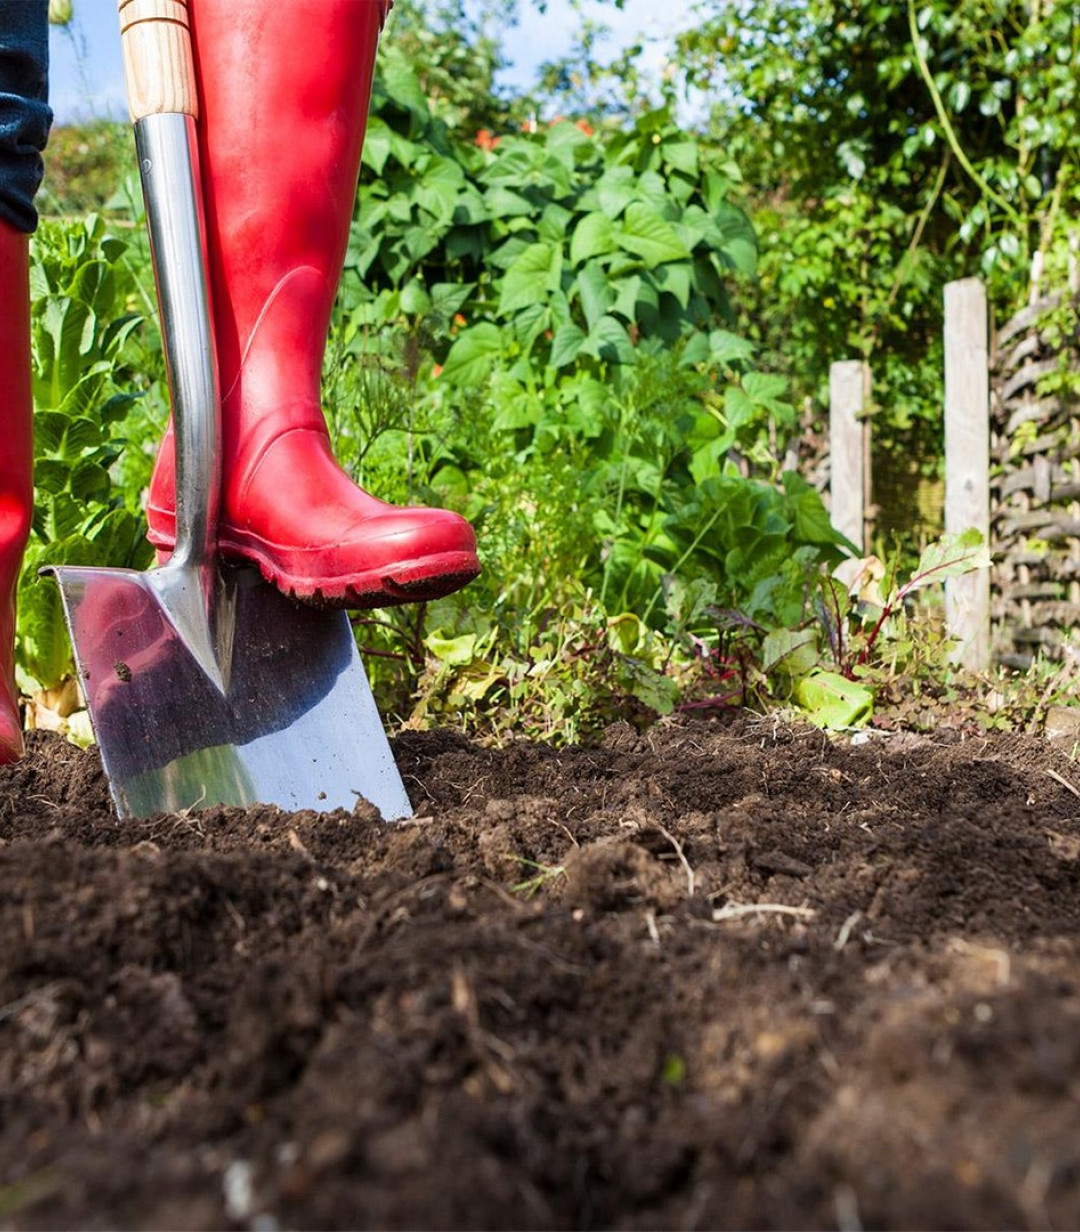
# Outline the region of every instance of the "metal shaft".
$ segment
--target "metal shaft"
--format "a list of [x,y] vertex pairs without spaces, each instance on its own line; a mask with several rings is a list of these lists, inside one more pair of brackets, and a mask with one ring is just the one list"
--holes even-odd
[[181,113],[155,113],[139,118],[134,127],[161,318],[163,341],[172,401],[176,457],[176,544],[171,564],[180,567],[207,566],[214,558],[221,489],[221,450],[220,395],[206,272],[206,232],[197,169],[198,152],[194,118]]

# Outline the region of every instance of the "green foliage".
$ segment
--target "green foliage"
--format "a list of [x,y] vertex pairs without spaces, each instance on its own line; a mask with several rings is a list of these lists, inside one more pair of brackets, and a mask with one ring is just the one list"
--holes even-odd
[[874,557],[864,560],[849,587],[831,575],[822,574],[815,578],[807,620],[771,629],[764,638],[760,662],[774,696],[789,696],[815,724],[831,728],[861,727],[871,718],[877,693],[896,681],[912,682],[923,675],[938,676],[943,672],[948,649],[923,612],[909,621],[905,607],[917,592],[990,565],[990,554],[979,532],[972,530],[943,537],[925,548],[913,573],[902,583]]
[[118,212],[128,208],[127,194],[120,191],[134,167],[134,146],[130,124],[107,120],[95,120],[88,124],[57,126],[50,135],[44,179],[37,203],[40,212],[46,215],[74,216],[91,212]]
[[[563,369],[581,357],[596,367],[631,363],[636,345],[651,341],[668,343],[711,326],[729,314],[725,281],[733,271],[752,274],[756,259],[755,237],[744,215],[727,200],[735,169],[715,157],[706,164],[666,112],[648,113],[629,132],[597,137],[564,120],[536,133],[508,134],[486,149],[455,142],[449,130],[424,107],[418,81],[405,66],[390,65],[378,88],[364,157],[375,178],[364,187],[364,206],[349,254],[354,315],[359,324],[386,323],[400,313],[463,314],[467,325],[445,356],[446,379],[473,386],[500,366],[512,370],[516,361]],[[705,333],[693,358],[707,360],[721,342]]]
[[551,866],[519,856],[511,857],[521,864],[524,870],[532,875],[510,887],[514,893],[520,893],[527,899],[533,897],[555,880],[565,876],[565,869],[562,865]]
[[[462,142],[427,103],[415,72],[391,52],[376,83],[358,218],[351,239],[326,383],[340,452],[352,472],[389,499],[433,501],[458,507],[476,524],[487,572],[464,595],[428,615],[423,715],[507,699],[525,728],[583,730],[574,710],[604,712],[617,680],[602,688],[595,668],[604,660],[569,648],[597,642],[597,623],[631,616],[657,631],[665,624],[665,590],[671,577],[711,579],[723,603],[770,612],[797,604],[807,569],[845,554],[816,493],[792,475],[777,484],[781,434],[794,423],[783,378],[756,370],[753,346],[731,329],[730,287],[754,273],[757,241],[745,215],[729,200],[739,172],[719,151],[701,148],[662,109],[641,114],[631,126],[591,129],[568,121]],[[397,688],[401,667],[420,668],[426,635],[407,617],[391,613],[386,622],[362,626],[372,649],[401,656],[374,670],[376,685]],[[535,639],[554,622],[577,675],[574,686],[534,669]],[[465,662],[435,652],[433,646],[470,645]],[[523,713],[542,694],[543,719]]]
[[494,76],[499,64],[499,32],[513,16],[517,0],[473,0],[467,5],[460,0],[398,0],[388,17],[378,59],[382,78],[393,78],[398,65],[406,65],[416,81],[422,101],[451,128],[470,133],[504,123],[507,109],[495,93]]
[[[477,614],[472,631],[455,633],[442,627],[424,637],[425,667],[409,723],[419,727],[435,722],[461,724],[481,738],[537,738],[561,744],[587,740],[616,719],[637,719],[645,723],[672,711],[679,697],[679,683],[671,671],[672,645],[630,612],[610,618],[591,593],[572,583],[560,586],[560,606],[534,613],[525,637],[514,639],[492,618]],[[439,605],[445,615],[452,609]]]
[[742,167],[762,247],[760,287],[743,299],[749,335],[760,343],[762,362],[791,376],[794,394],[824,401],[829,363],[858,355],[872,360],[876,406],[875,435],[883,449],[900,459],[917,443],[927,464],[940,454],[941,292],[945,281],[982,272],[1001,320],[1026,300],[1031,257],[1039,251],[1051,284],[1062,277],[1068,258],[1068,232],[1077,225],[1080,131],[1071,119],[1076,110],[1080,19],[1075,5],[983,0],[957,5],[938,0],[878,0],[868,5],[830,0],[752,0],[724,6],[709,0],[679,43],[685,73],[714,96],[713,137]]
[[123,430],[135,398],[126,379],[124,358],[142,318],[127,308],[134,297],[132,279],[123,263],[125,244],[110,234],[102,220],[92,215],[83,222],[44,223],[35,235],[31,250],[33,385],[35,405],[35,511],[32,536],[20,579],[16,661],[25,689],[52,689],[73,669],[57,586],[37,573],[48,564],[144,566],[149,557],[136,495],[116,489],[110,471],[127,442]]

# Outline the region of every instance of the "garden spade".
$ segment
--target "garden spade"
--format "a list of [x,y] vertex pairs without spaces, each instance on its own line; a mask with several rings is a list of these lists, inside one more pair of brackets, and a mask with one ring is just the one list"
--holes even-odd
[[119,0],[125,68],[156,280],[176,440],[176,547],[167,565],[145,572],[113,568],[54,567],[93,727],[118,813],[134,817],[214,805],[274,804],[286,809],[349,809],[361,798],[376,806],[388,822],[412,814],[345,613],[300,606],[265,583],[255,569],[217,560],[216,531],[220,494],[220,401],[209,302],[202,197],[198,173],[195,84],[186,0]]

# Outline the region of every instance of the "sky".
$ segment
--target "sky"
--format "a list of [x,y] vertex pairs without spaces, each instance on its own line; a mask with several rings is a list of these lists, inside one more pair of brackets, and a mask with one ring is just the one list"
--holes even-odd
[[[50,28],[50,97],[58,125],[95,117],[125,118],[126,113],[116,0],[74,0],[74,20],[68,28]],[[592,0],[584,0],[583,13],[611,27],[611,35],[598,49],[605,60],[640,38],[655,40],[646,46],[642,65],[658,74],[664,58],[665,42],[689,20],[690,0],[626,0],[623,10]],[[568,53],[578,21],[569,0],[549,0],[546,13],[540,14],[534,4],[522,0],[519,24],[506,32],[505,49],[512,66],[498,77],[499,85],[524,87],[530,85],[540,64]]]

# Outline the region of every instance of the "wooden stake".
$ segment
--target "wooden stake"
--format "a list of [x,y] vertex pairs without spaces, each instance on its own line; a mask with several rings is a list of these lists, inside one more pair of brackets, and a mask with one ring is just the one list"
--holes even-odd
[[[989,398],[988,309],[985,287],[978,278],[968,278],[945,286],[945,532],[952,535],[974,527],[989,539]],[[990,571],[983,569],[945,582],[945,613],[947,633],[957,640],[956,660],[969,670],[984,671],[990,666]]]
[[830,515],[833,527],[851,540],[861,551],[865,551],[866,451],[864,444],[865,422],[863,418],[868,383],[865,364],[861,361],[837,361],[830,365]]

